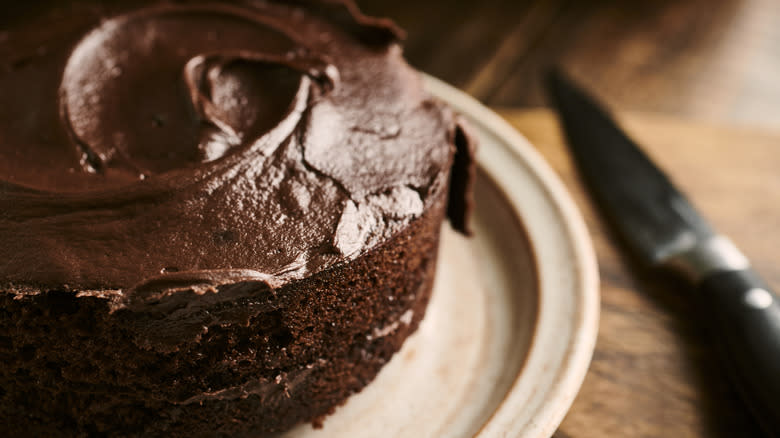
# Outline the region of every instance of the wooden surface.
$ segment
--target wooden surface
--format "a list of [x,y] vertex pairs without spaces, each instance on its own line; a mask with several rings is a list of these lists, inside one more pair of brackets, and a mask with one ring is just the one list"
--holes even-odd
[[412,64],[468,92],[489,105],[535,107],[545,104],[539,85],[542,72],[552,64],[561,64],[587,85],[596,89],[611,102],[624,109],[658,112],[700,119],[780,126],[780,1],[776,0],[470,0],[428,0],[422,1],[358,0],[367,12],[391,17],[407,30],[406,54]]
[[[546,110],[529,111],[503,110],[501,114],[533,143],[561,177],[582,211],[592,235],[600,267],[602,299],[599,337],[593,361],[582,389],[555,438],[604,437],[758,437],[758,431],[725,378],[705,333],[700,329],[696,304],[690,301],[686,284],[671,275],[639,270],[626,256],[594,211],[565,149],[555,118]],[[633,113],[620,118],[628,130],[693,200],[718,229],[733,238],[775,290],[780,290],[780,201],[780,134],[681,121],[675,118]]]

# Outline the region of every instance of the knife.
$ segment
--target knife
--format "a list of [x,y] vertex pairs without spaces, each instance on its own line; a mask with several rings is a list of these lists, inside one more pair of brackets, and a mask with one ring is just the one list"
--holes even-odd
[[780,299],[752,269],[748,260],[727,237],[718,234],[668,178],[617,125],[605,110],[561,72],[554,70],[547,75],[545,85],[559,116],[569,147],[581,176],[604,217],[640,263],[647,267],[677,270],[690,281],[692,293],[730,378],[757,420],[770,436],[780,437]]

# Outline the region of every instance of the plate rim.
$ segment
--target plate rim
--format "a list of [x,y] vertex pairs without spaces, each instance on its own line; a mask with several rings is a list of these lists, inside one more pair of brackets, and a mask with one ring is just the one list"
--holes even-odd
[[[519,161],[525,164],[529,173],[546,191],[547,196],[557,211],[559,219],[567,233],[568,241],[575,259],[573,264],[579,286],[576,290],[577,309],[572,318],[573,325],[553,382],[546,389],[547,397],[533,414],[533,421],[517,425],[514,413],[523,407],[512,404],[512,396],[517,390],[526,365],[521,369],[501,403],[476,435],[480,437],[495,436],[495,431],[500,431],[502,435],[528,437],[551,436],[563,420],[581,387],[590,364],[597,339],[600,308],[599,281],[597,262],[591,238],[581,213],[562,182],[542,156],[534,148],[531,143],[504,119],[472,97],[452,86],[430,75],[423,74],[425,88],[437,98],[443,100],[464,116],[475,120],[506,143],[507,147]],[[526,364],[532,355],[539,354],[536,340],[541,322],[542,311],[539,312]],[[534,242],[530,242],[538,264],[539,260]]]

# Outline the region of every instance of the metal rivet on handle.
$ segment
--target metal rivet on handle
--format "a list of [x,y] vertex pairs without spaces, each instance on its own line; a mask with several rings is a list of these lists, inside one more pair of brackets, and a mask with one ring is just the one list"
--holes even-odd
[[754,308],[759,309],[765,309],[772,305],[773,299],[772,295],[764,289],[758,288],[753,288],[748,291],[745,296],[744,300],[747,305]]

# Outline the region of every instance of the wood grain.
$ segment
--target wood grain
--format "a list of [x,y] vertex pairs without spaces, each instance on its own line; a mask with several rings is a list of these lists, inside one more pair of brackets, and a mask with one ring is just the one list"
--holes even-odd
[[621,0],[427,0],[423,2],[405,2],[394,0],[363,0],[359,3],[368,12],[393,18],[408,31],[406,53],[412,64],[465,90],[487,104],[520,107],[535,107],[546,104],[538,86],[543,72],[553,64],[561,64],[587,85],[600,91],[611,101],[626,109],[659,112],[700,119],[767,125],[780,128],[780,0],[661,0],[643,1]]
[[[706,336],[700,326],[696,306],[688,297],[686,284],[669,274],[638,270],[598,217],[580,183],[564,146],[555,118],[547,110],[523,111],[505,109],[500,112],[534,144],[561,177],[581,209],[592,234],[599,263],[602,286],[602,307],[600,331],[593,362],[580,394],[555,437],[759,437],[759,432],[728,383]],[[733,238],[774,288],[780,290],[780,268],[777,263],[780,245],[780,171],[780,132],[772,133],[687,122],[663,116],[629,112],[620,117],[628,131],[643,144],[645,149],[689,195],[716,227]]]

